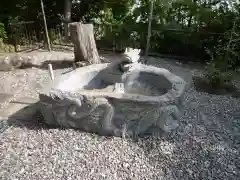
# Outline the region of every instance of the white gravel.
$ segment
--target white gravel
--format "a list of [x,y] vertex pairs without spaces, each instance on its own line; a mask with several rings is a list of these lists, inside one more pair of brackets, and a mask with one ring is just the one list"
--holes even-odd
[[[240,179],[240,100],[227,96],[208,95],[207,93],[197,92],[191,87],[185,94],[185,110],[181,120],[180,127],[174,132],[167,134],[159,132],[156,136],[141,138],[137,140],[124,139],[112,137],[112,138],[101,137],[96,135],[69,129],[50,129],[38,122],[36,118],[26,122],[19,122],[14,126],[9,127],[5,132],[0,135],[0,179],[6,180],[23,179],[21,180],[47,179],[51,180],[60,179],[140,179],[158,179],[169,180],[173,179],[188,180],[206,179],[227,180],[235,180]],[[18,96],[26,96],[37,97],[37,90],[50,80],[46,70],[32,68],[34,69],[18,70],[14,72],[7,73],[0,72],[0,91],[18,92]],[[186,67],[182,65],[178,65],[171,62],[153,58],[148,62],[155,65],[159,63],[163,66],[167,65],[174,72],[189,81],[189,76],[194,70],[190,67]],[[13,90],[9,87],[17,83]],[[10,79],[6,84],[7,78]],[[59,74],[61,70],[57,70]]]

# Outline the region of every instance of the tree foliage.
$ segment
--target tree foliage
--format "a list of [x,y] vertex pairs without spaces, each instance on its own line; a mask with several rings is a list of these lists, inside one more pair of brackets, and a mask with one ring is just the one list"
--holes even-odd
[[[239,1],[235,0],[174,0],[170,1],[166,0],[154,0],[154,11],[153,15],[151,44],[150,51],[154,51],[162,53],[193,57],[191,59],[200,59],[204,62],[214,59],[219,59],[220,55],[235,65],[240,65],[239,56],[239,19],[238,19],[240,7]],[[99,39],[110,45],[114,44],[123,47],[127,45],[140,47],[144,49],[146,45],[146,41],[150,0],[117,0],[72,0],[72,10],[71,15],[72,21],[93,22],[96,28],[96,32]],[[0,22],[4,23],[7,31],[9,33],[8,25],[12,19],[17,19],[20,21],[35,21],[37,26],[41,29],[42,23],[42,15],[40,9],[40,2],[37,0],[14,0],[10,1],[4,1],[4,6],[0,6]],[[44,0],[45,9],[48,25],[50,29],[64,22],[64,0]],[[232,31],[234,24],[234,19],[236,19],[234,33]],[[229,39],[232,38],[230,45],[229,44]]]

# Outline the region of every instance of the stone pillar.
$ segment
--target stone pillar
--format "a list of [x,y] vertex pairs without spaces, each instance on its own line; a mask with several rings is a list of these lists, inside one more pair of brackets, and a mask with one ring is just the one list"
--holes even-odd
[[75,62],[86,61],[90,63],[91,64],[96,64],[101,63],[100,60],[96,46],[95,40],[94,37],[93,25],[91,24],[83,24],[80,22],[73,22],[75,23],[70,23],[71,42],[72,41],[74,45]]

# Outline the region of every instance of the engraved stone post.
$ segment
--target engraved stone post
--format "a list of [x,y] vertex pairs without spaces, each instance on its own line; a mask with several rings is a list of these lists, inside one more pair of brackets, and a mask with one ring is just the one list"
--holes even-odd
[[90,62],[92,64],[96,64],[100,63],[100,60],[96,46],[95,40],[94,38],[93,25],[91,24],[83,24],[80,22],[73,22],[75,23],[70,23],[70,27],[71,39],[74,45],[75,62],[84,61]]

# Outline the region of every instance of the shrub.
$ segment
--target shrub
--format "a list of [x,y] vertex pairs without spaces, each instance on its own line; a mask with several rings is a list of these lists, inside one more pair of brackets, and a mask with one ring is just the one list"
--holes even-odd
[[223,56],[219,56],[210,62],[205,66],[205,68],[203,76],[197,76],[193,77],[194,84],[197,90],[207,92],[211,94],[230,94],[235,97],[240,97],[240,92],[238,88],[232,83],[233,76],[235,72],[233,67],[224,61],[223,60]]
[[0,39],[4,40],[7,39],[7,33],[5,29],[5,27],[3,23],[0,23]]
[[232,70],[229,69],[224,67],[219,67],[218,63],[214,62],[209,62],[205,67],[205,73],[204,75],[207,82],[208,80],[208,84],[212,84],[210,85],[214,88],[220,88],[226,84],[227,84],[231,82],[233,73]]

